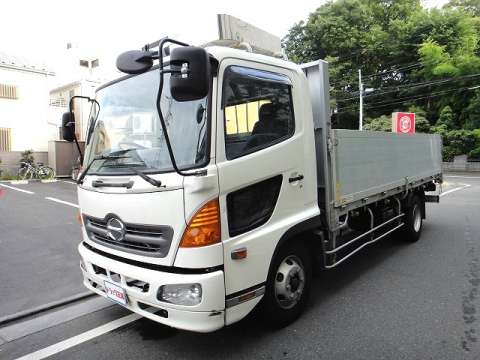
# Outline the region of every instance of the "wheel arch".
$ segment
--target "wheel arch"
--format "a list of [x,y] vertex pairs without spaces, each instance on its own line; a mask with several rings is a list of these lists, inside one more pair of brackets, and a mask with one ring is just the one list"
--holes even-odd
[[322,222],[320,216],[316,216],[298,223],[290,228],[285,232],[277,243],[270,260],[267,276],[267,279],[272,270],[272,265],[277,255],[284,246],[291,244],[295,242],[302,243],[308,248],[312,256],[312,262],[315,268],[319,261],[323,261],[323,257],[322,253],[323,249],[322,244],[322,239],[312,231],[322,227]]
[[417,188],[415,189],[409,193],[405,201],[405,207],[408,208],[412,205],[413,199],[416,195],[420,198],[421,202],[421,209],[422,219],[426,219],[425,195],[423,188]]

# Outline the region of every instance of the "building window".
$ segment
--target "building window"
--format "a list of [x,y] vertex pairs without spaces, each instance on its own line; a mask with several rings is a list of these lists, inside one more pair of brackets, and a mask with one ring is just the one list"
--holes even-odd
[[0,84],[0,98],[9,99],[18,99],[18,91],[17,86],[14,85]]
[[85,67],[87,67],[88,69],[89,65],[89,62],[86,60],[80,60],[79,62],[80,66]]
[[9,128],[0,128],[0,151],[11,151],[11,129]]
[[57,97],[59,98],[51,98],[50,101],[50,106],[59,107],[67,107],[67,103],[66,99],[62,97]]

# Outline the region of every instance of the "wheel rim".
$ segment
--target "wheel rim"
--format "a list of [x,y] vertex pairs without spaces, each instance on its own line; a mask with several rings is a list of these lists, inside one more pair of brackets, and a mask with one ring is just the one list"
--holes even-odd
[[415,232],[419,232],[421,227],[421,222],[422,222],[420,209],[419,209],[418,205],[415,205],[413,211],[413,227]]
[[305,271],[302,263],[298,257],[292,255],[285,258],[280,264],[276,273],[274,291],[275,289],[275,298],[280,307],[284,309],[289,309],[295,306],[302,297],[305,285]]

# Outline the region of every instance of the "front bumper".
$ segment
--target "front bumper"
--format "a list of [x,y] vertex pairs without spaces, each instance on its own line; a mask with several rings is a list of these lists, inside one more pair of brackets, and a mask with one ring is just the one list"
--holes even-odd
[[[225,297],[224,274],[221,270],[207,273],[195,274],[182,274],[158,271],[132,265],[108,258],[90,250],[82,243],[79,246],[79,252],[82,259],[81,269],[83,274],[84,284],[88,289],[102,296],[107,297],[103,288],[105,280],[115,283],[125,289],[128,302],[125,307],[132,311],[157,322],[173,327],[186,330],[201,332],[210,332],[222,328],[225,324]],[[184,284],[186,283],[199,283],[202,287],[202,300],[198,305],[192,306],[176,305],[158,301],[156,297],[159,286],[167,284]]]

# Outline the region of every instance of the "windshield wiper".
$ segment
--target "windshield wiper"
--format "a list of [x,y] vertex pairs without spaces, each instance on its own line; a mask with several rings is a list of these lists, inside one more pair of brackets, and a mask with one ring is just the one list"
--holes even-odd
[[126,156],[122,156],[104,155],[98,155],[93,158],[82,173],[80,175],[77,180],[77,184],[83,184],[83,179],[84,179],[93,163],[99,160],[111,160],[123,158],[127,158]]
[[[108,155],[100,155],[93,158],[92,160],[81,174],[77,180],[77,184],[83,184],[83,180],[93,163],[98,160],[113,160],[127,158],[129,157],[125,156],[106,154]],[[162,182],[151,177],[147,175],[141,171],[127,164],[121,164],[126,167],[147,182],[154,186],[158,187],[162,187]],[[119,154],[127,152],[133,149],[129,149],[125,150],[117,151],[111,153]]]
[[125,166],[127,168],[132,171],[139,176],[144,180],[154,186],[158,187],[162,187],[162,182],[153,178],[139,170],[128,164],[121,164],[121,166]]

